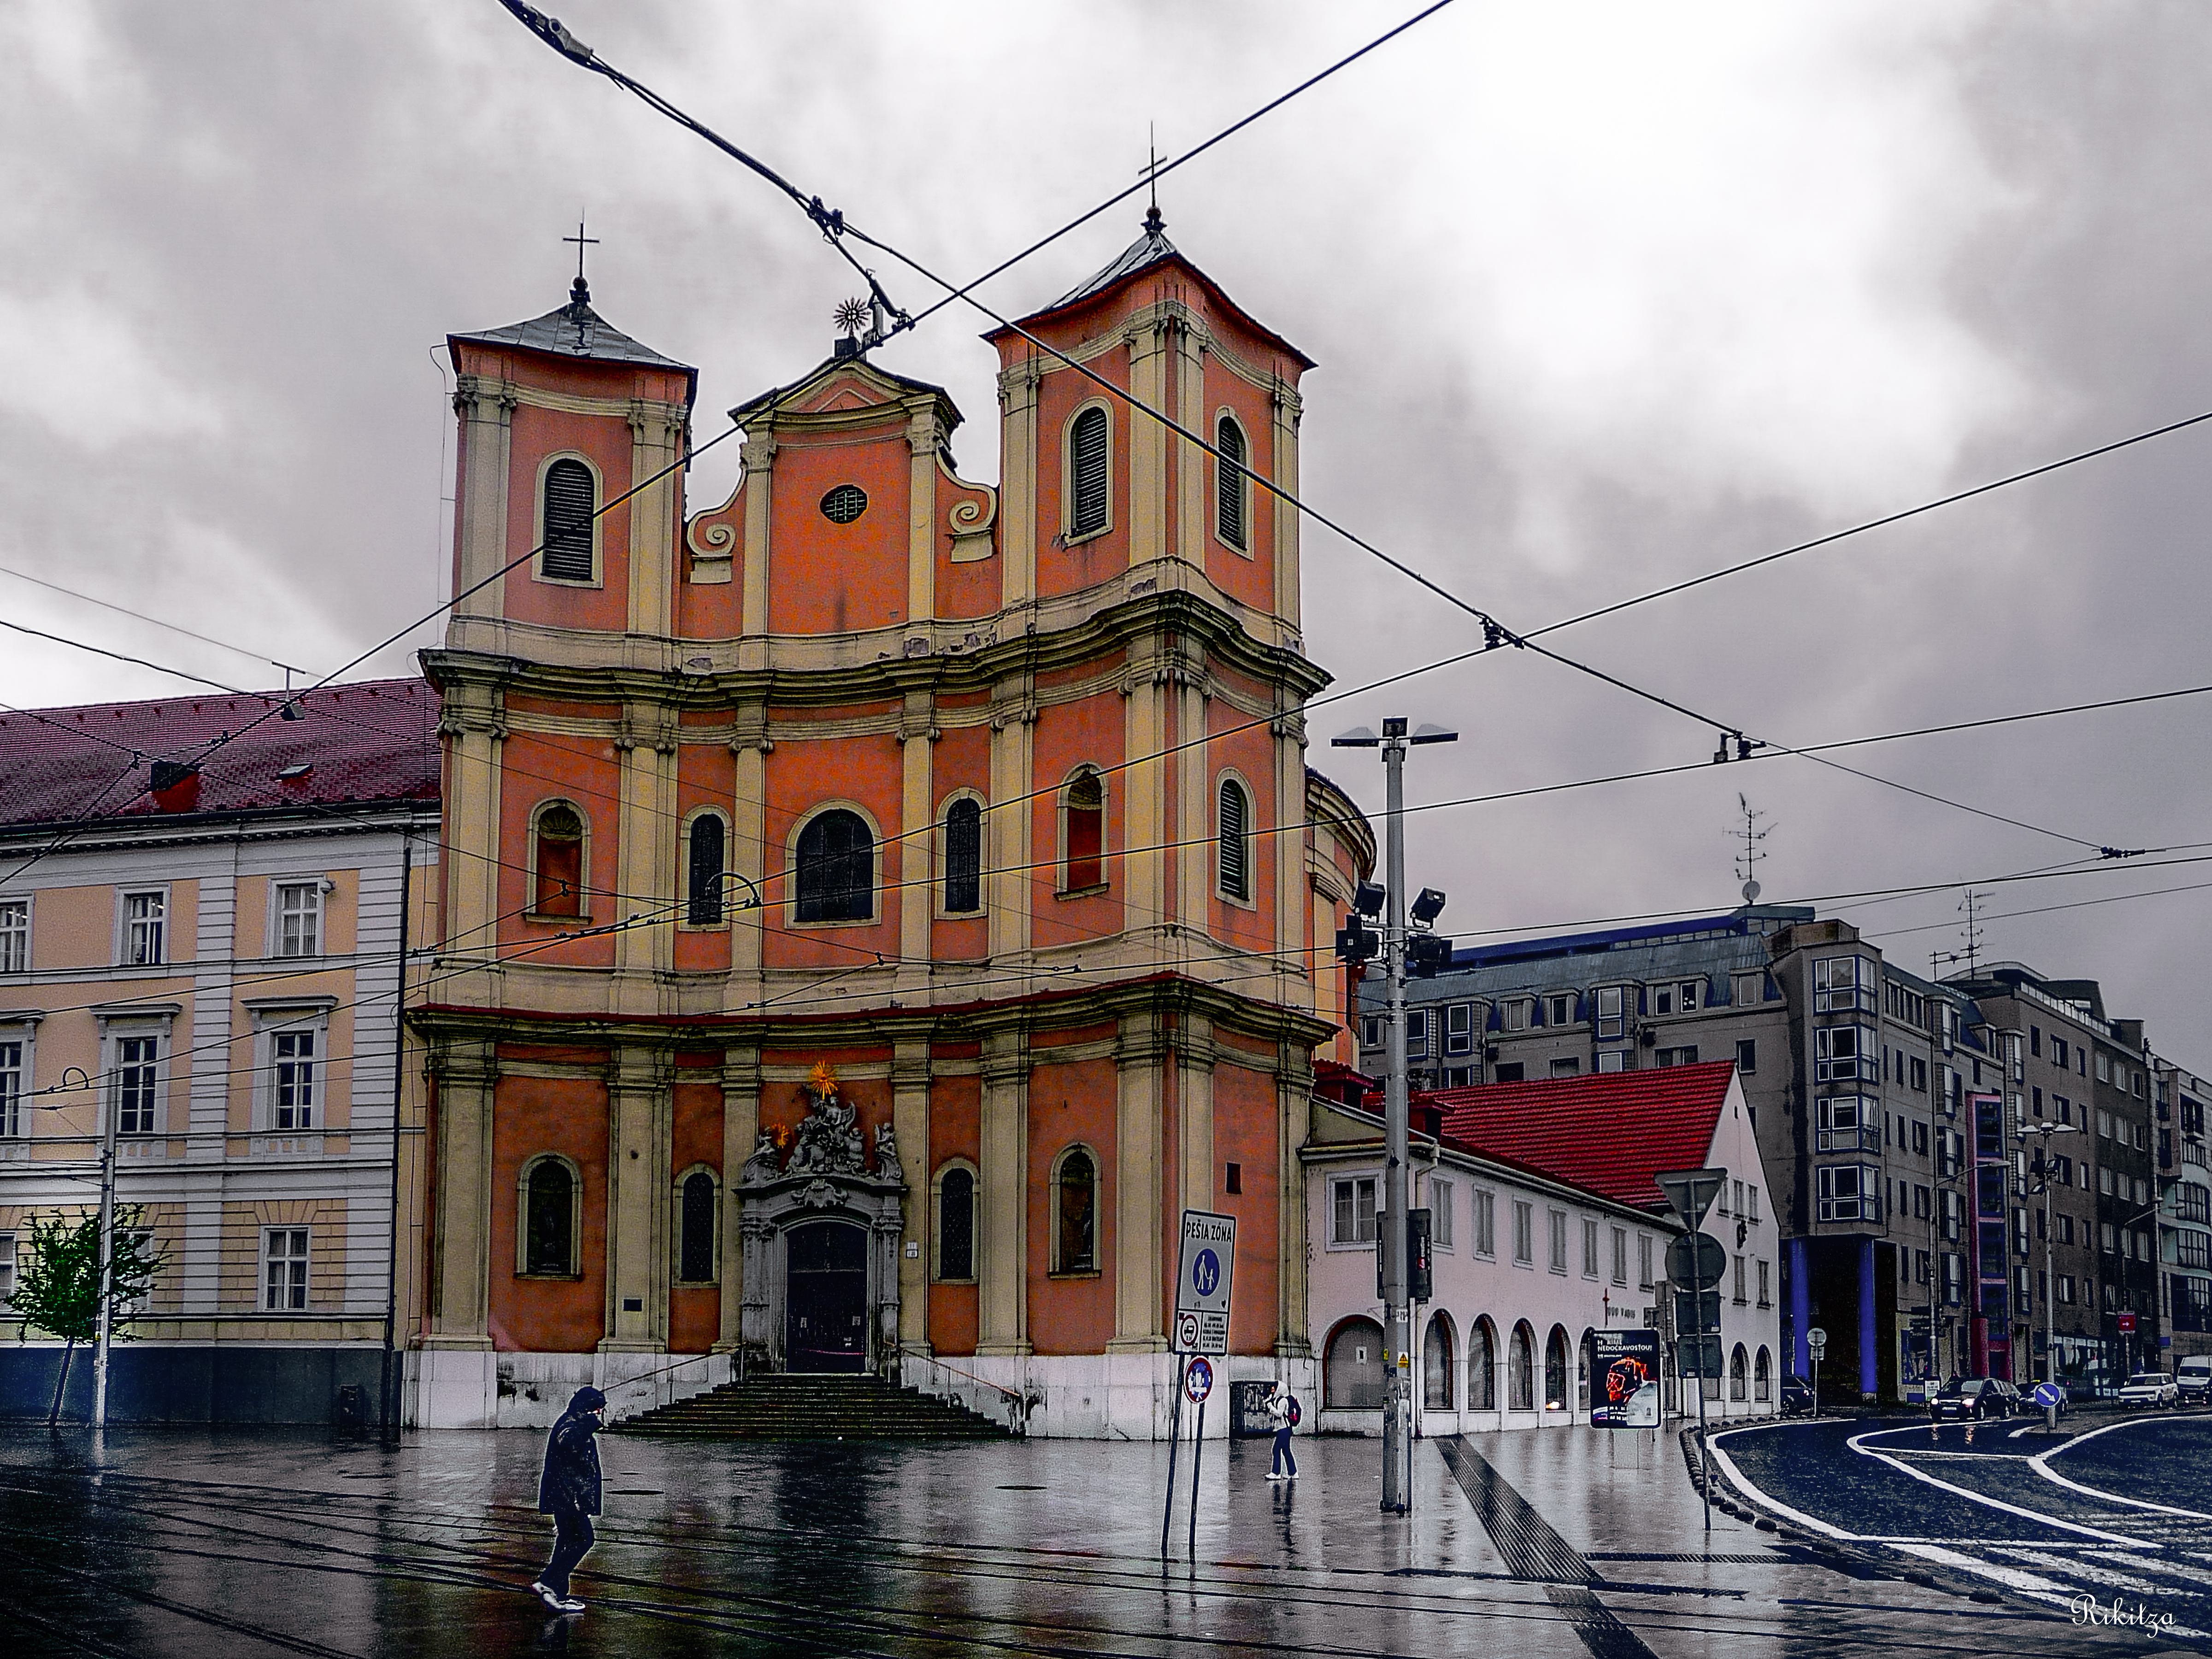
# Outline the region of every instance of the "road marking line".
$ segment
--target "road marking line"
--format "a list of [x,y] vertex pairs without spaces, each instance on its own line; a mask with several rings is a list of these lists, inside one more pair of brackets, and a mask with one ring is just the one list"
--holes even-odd
[[2023,1593],[2063,1603],[2075,1593],[2072,1587],[2021,1569],[2009,1567],[1948,1547],[1933,1545],[1901,1543],[1893,1546],[1902,1553],[1995,1580]]
[[1861,1541],[1861,1536],[1824,1522],[1779,1501],[1748,1480],[1717,1442],[1733,1434],[1750,1431],[1741,1429],[1707,1437],[1707,1447],[1729,1479],[1771,1509],[1802,1526],[1838,1540]]
[[1862,1443],[1869,1435],[1861,1435],[1848,1440],[1847,1446],[1857,1454],[1884,1463],[1918,1480],[1977,1503],[2017,1516],[2123,1547],[2140,1548],[2146,1547],[2139,1540],[2058,1518],[1979,1493],[1919,1470],[1888,1454],[1869,1449]]
[[2061,1475],[2049,1467],[2047,1460],[2086,1441],[2119,1429],[2137,1426],[2157,1419],[2124,1419],[2079,1435],[2027,1462],[2038,1474],[2062,1487],[2109,1502],[2145,1510],[2198,1520],[2212,1520],[2212,1515],[2184,1508],[2138,1500],[2087,1486]]

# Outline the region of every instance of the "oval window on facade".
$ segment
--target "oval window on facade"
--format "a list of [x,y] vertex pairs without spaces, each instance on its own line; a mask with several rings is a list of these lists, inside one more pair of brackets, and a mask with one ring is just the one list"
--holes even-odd
[[868,505],[868,498],[863,490],[855,485],[848,483],[836,486],[825,494],[820,502],[820,508],[824,516],[838,525],[848,525],[862,515]]

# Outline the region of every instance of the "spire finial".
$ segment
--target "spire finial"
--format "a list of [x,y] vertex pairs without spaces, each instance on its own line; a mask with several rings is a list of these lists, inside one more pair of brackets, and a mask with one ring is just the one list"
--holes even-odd
[[572,304],[587,304],[590,295],[585,270],[586,249],[588,245],[596,245],[600,240],[585,235],[586,223],[583,213],[580,210],[577,235],[562,239],[563,242],[574,243],[578,247],[578,269],[572,288]]
[[1157,149],[1155,124],[1148,122],[1148,160],[1145,173],[1150,190],[1149,205],[1144,222],[1144,228],[1148,236],[1158,237],[1164,228],[1164,221],[1158,201],[1157,184],[1160,159]]

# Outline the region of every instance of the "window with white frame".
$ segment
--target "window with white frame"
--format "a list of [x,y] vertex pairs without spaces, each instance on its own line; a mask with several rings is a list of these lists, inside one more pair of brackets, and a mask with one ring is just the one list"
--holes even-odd
[[111,1071],[111,1095],[118,1135],[151,1134],[157,1131],[161,1039],[158,1035],[118,1035],[113,1041],[113,1062]]
[[25,972],[30,968],[30,901],[27,898],[0,899],[0,974]]
[[1501,1028],[1509,1032],[1521,1031],[1528,1028],[1532,1016],[1533,1000],[1527,999],[1516,998],[1504,1000],[1501,1005]]
[[1601,1073],[1615,1073],[1627,1070],[1626,1051],[1615,1050],[1599,1053],[1595,1058],[1595,1070]]
[[0,1039],[0,1139],[19,1138],[28,1131],[28,1115],[22,1101],[27,1090],[30,1045],[18,1036]]
[[1650,988],[1648,993],[1650,1011],[1654,1016],[1696,1012],[1699,1006],[1701,981],[1692,980],[1656,983]]
[[1518,1265],[1533,1266],[1533,1206],[1527,1201],[1515,1200],[1512,1206],[1514,1261]]
[[279,1030],[271,1033],[271,1129],[280,1132],[306,1132],[315,1126],[318,1094],[318,1032],[312,1027]]
[[1759,1189],[1756,1183],[1747,1184],[1747,1189],[1748,1207],[1747,1212],[1748,1219],[1754,1224],[1760,1221]]
[[1550,994],[1547,999],[1547,1023],[1553,1026],[1562,1026],[1574,1023],[1576,1018],[1577,997],[1571,993]]
[[1436,1249],[1451,1249],[1454,1241],[1455,1187],[1452,1182],[1432,1178],[1430,1182],[1430,1206],[1431,1212],[1431,1243]]
[[269,1311],[302,1310],[308,1306],[310,1230],[305,1227],[273,1227],[264,1229],[264,1310]]
[[1620,1038],[1625,1033],[1625,988],[1619,986],[1599,987],[1595,993],[1595,1036],[1601,1040]]
[[[1756,1261],[1757,1305],[1761,1308],[1771,1307],[1771,1261],[1759,1258]],[[1922,1252],[1922,1282],[1926,1282],[1926,1252]]]
[[1371,1048],[1382,1045],[1384,1021],[1382,1016],[1367,1015],[1360,1018],[1360,1041],[1363,1047]]
[[280,957],[311,957],[322,954],[323,888],[320,880],[279,882],[275,886],[274,955]]
[[1548,1266],[1551,1273],[1565,1274],[1568,1270],[1568,1217],[1565,1212],[1550,1209],[1547,1212],[1548,1230]]
[[1820,1082],[1880,1081],[1880,1052],[1871,1028],[1848,1024],[1815,1030],[1815,1079]]
[[1473,1053],[1475,1039],[1474,1008],[1473,1004],[1462,1002],[1447,1005],[1444,1010],[1444,1032],[1443,1052],[1447,1056],[1463,1056]]
[[1854,955],[1817,959],[1814,964],[1814,1013],[1827,1013],[1877,1010],[1872,961]]
[[1869,1165],[1842,1164],[1817,1167],[1817,1219],[1821,1221],[1877,1220],[1881,1219],[1882,1178],[1878,1168]]
[[1409,1058],[1425,1058],[1429,1052],[1430,1031],[1430,1016],[1428,1008],[1409,1008],[1406,1010],[1407,1054]]
[[1600,1274],[1600,1224],[1594,1218],[1584,1218],[1583,1224],[1583,1273],[1585,1278],[1596,1279]]
[[1747,1257],[1738,1255],[1732,1258],[1732,1285],[1734,1303],[1741,1306],[1747,1303]]
[[126,892],[122,896],[123,914],[122,963],[128,966],[161,965],[166,962],[166,926],[167,895],[165,889]]
[[1474,1247],[1478,1254],[1488,1257],[1495,1256],[1495,1195],[1488,1190],[1476,1189],[1472,1194],[1472,1217],[1474,1227]]
[[0,1232],[0,1303],[3,1303],[14,1295],[17,1280],[17,1235],[12,1231]]
[[1763,972],[1737,974],[1733,978],[1731,993],[1733,1004],[1739,1006],[1759,1004],[1764,1000],[1765,976]]
[[1653,1240],[1649,1234],[1638,1234],[1638,1288],[1646,1291],[1651,1290],[1655,1284],[1653,1267]]
[[1611,1231],[1612,1260],[1612,1284],[1625,1286],[1627,1282],[1627,1231],[1621,1227],[1613,1227]]
[[1371,1176],[1340,1179],[1332,1182],[1332,1243],[1338,1244],[1372,1244],[1376,1240],[1376,1180]]

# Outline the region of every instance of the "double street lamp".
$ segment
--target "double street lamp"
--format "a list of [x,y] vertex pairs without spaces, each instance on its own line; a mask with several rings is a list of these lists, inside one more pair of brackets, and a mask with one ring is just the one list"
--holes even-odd
[[2032,1167],[2039,1178],[2044,1201],[2043,1240],[2045,1247],[2042,1291],[2045,1329],[2045,1381],[2057,1387],[2057,1358],[2055,1342],[2055,1280],[2052,1274],[2051,1158],[2048,1142],[2052,1135],[2080,1132],[2076,1125],[2045,1121],[2023,1127],[2025,1133],[2041,1138]]

